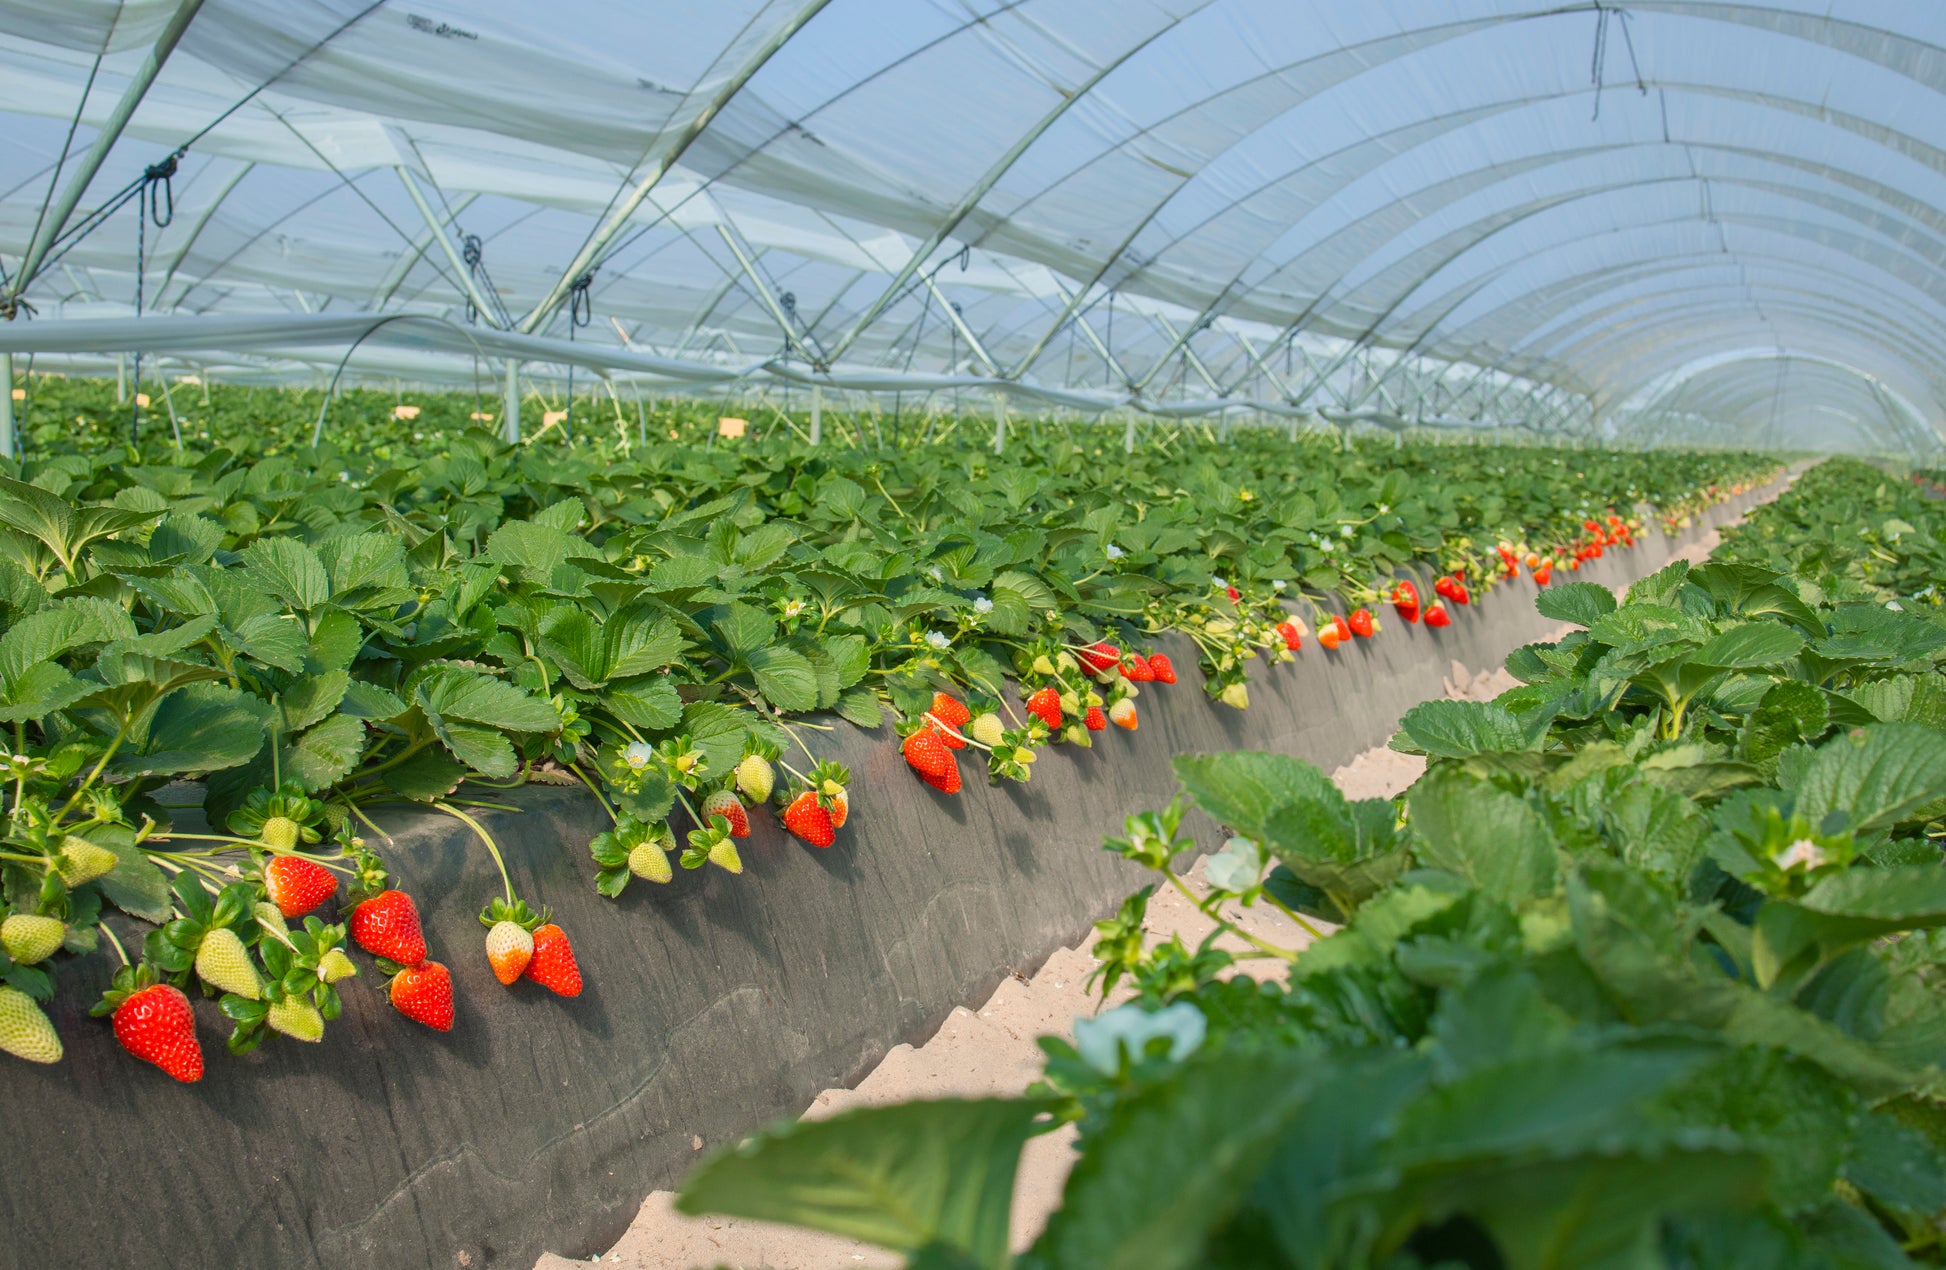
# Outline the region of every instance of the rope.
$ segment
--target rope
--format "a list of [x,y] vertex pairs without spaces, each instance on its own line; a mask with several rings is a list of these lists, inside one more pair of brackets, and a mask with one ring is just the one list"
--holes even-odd
[[1594,8],[1598,18],[1593,49],[1591,71],[1591,81],[1594,87],[1594,103],[1592,119],[1598,121],[1604,80],[1605,61],[1608,43],[1609,19],[1615,17],[1623,38],[1640,95],[1647,97],[1647,87],[1637,57],[1629,27],[1630,14],[1626,9],[1606,7],[1598,0],[1594,0]]
[[[135,266],[135,315],[138,319],[143,313],[145,293],[146,229],[152,221],[159,230],[173,223],[173,177],[177,172],[181,150],[165,157],[161,162],[149,166],[135,184],[134,195],[137,205],[137,240]],[[139,346],[133,353],[134,362],[130,433],[131,444],[139,443],[141,366],[142,356]],[[171,408],[172,424],[175,414]]]
[[[573,343],[576,330],[588,326],[592,319],[592,303],[590,291],[594,278],[594,269],[577,276],[570,285],[568,304],[568,339]],[[566,414],[563,425],[564,438],[572,439],[574,396],[574,364],[570,362],[567,369]]]

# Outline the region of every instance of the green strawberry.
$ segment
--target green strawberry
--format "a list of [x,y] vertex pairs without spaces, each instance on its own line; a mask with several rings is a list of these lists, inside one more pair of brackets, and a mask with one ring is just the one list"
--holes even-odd
[[965,729],[967,735],[980,744],[994,748],[1002,743],[1004,727],[999,715],[992,713],[985,713],[975,716],[970,720]]
[[333,984],[357,974],[357,968],[342,948],[331,948],[319,958],[317,972],[319,979],[326,984]]
[[761,803],[767,801],[774,787],[775,774],[771,764],[760,754],[745,755],[734,770],[738,787],[751,803]]
[[270,1002],[266,1020],[269,1027],[296,1040],[307,1042],[321,1042],[326,1023],[319,1010],[300,996],[285,996]]
[[302,829],[298,822],[287,816],[275,815],[265,819],[259,836],[262,841],[274,851],[287,852],[296,849]]
[[224,926],[210,929],[203,937],[196,956],[194,966],[197,976],[205,983],[219,990],[252,1000],[261,1000],[262,991],[255,968],[242,941],[235,931]]
[[31,1062],[49,1064],[59,1061],[63,1053],[62,1044],[51,1023],[35,1002],[24,993],[12,987],[0,986],[0,1049]]
[[115,853],[77,836],[69,835],[63,839],[59,856],[55,859],[55,868],[62,881],[70,887],[76,887],[103,876],[112,871],[120,861]]
[[287,944],[290,943],[290,933],[287,921],[277,905],[266,901],[259,901],[253,907],[253,915],[262,927],[274,937]]
[[673,875],[672,867],[665,850],[654,838],[638,844],[628,853],[628,867],[635,876],[657,883],[668,883]]
[[735,842],[726,837],[710,845],[708,853],[709,861],[725,869],[733,874],[741,874],[743,867]]
[[52,955],[61,945],[67,934],[67,926],[56,918],[36,915],[14,914],[0,921],[0,949],[17,964],[34,965]]

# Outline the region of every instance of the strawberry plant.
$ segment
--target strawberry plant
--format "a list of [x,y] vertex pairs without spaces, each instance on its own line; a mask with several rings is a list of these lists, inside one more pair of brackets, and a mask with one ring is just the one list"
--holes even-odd
[[[431,399],[407,425],[382,393],[335,401],[326,445],[309,445],[318,399],[217,386],[187,409],[183,443],[130,447],[104,384],[36,378],[25,406],[26,458],[0,461],[0,724],[9,727],[0,854],[0,984],[43,1000],[68,956],[107,940],[150,983],[216,995],[247,1038],[315,1039],[351,958],[337,943],[305,950],[300,918],[345,924],[351,945],[383,960],[393,1001],[431,999],[425,1018],[448,1017],[429,950],[371,843],[382,807],[415,802],[459,819],[497,860],[482,800],[528,782],[581,786],[601,802],[613,826],[588,844],[598,889],[613,896],[633,879],[673,885],[676,866],[743,871],[738,842],[767,816],[810,847],[834,846],[851,813],[850,775],[818,753],[823,729],[901,719],[934,732],[946,766],[922,743],[920,777],[949,795],[973,777],[1027,781],[1049,744],[1109,745],[1178,674],[1157,641],[1187,640],[1213,702],[1245,707],[1251,661],[1300,656],[1305,631],[1384,638],[1371,611],[1437,576],[1496,586],[1494,542],[1562,553],[1625,539],[1651,515],[1679,521],[1773,469],[1763,458],[1433,445],[1332,445],[1243,432],[1226,445],[1186,428],[1132,456],[1090,431],[1024,421],[1004,457],[963,444],[799,447],[782,429],[738,443],[705,441],[713,418],[703,403],[659,404],[653,437],[628,427],[508,445],[472,426],[470,398]],[[503,891],[498,914],[485,895],[489,955],[503,978],[546,926],[545,898]]]
[[[1946,968],[1946,620],[1927,561],[1946,522],[1937,504],[1861,465],[1832,461],[1754,517],[1702,567],[1674,564],[1616,597],[1603,587],[1559,580],[1537,596],[1541,612],[1580,629],[1507,658],[1521,684],[1492,702],[1430,701],[1407,713],[1393,747],[1428,757],[1426,773],[1399,799],[1348,800],[1316,768],[1279,754],[1178,757],[1179,798],[1163,810],[1135,815],[1108,848],[1182,891],[1217,927],[1198,947],[1143,936],[1150,887],[1097,927],[1101,990],[1133,985],[1133,1001],[1076,1024],[1074,1041],[1044,1039],[1044,1078],[1024,1096],[877,1107],[769,1131],[706,1164],[685,1186],[678,1207],[815,1226],[907,1253],[913,1267],[1186,1267],[1898,1266],[1946,1264],[1946,1013],[1938,993]],[[1022,1144],[1059,1123],[1076,1124],[1080,1154],[1057,1211],[1030,1250],[1011,1254],[1008,1211]],[[1182,826],[1192,804],[1228,828],[1196,892],[1176,868],[1198,846]],[[1230,915],[1259,903],[1281,909],[1312,937],[1303,947],[1278,947],[1236,926]],[[1283,972],[1263,982],[1233,973],[1241,960],[1268,960]]]

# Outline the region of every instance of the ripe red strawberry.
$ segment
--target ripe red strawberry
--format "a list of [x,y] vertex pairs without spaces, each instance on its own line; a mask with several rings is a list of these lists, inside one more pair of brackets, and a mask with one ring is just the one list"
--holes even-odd
[[1457,604],[1464,606],[1470,604],[1470,593],[1464,584],[1457,584],[1448,597]]
[[1348,642],[1354,634],[1354,629],[1342,615],[1334,615],[1332,621],[1340,643]]
[[1152,682],[1156,677],[1147,659],[1139,654],[1131,654],[1124,659],[1121,668],[1121,673],[1124,678],[1132,682]]
[[1150,655],[1148,662],[1156,682],[1167,684],[1173,684],[1177,681],[1175,672],[1169,659],[1165,654],[1158,653]]
[[835,839],[835,828],[830,815],[814,792],[806,790],[797,795],[784,811],[782,821],[786,830],[813,846],[823,848],[831,846]]
[[1099,706],[1088,706],[1084,718],[1084,724],[1089,731],[1103,731],[1107,726],[1106,716]]
[[1391,598],[1395,610],[1401,618],[1409,623],[1417,623],[1421,614],[1420,597],[1415,584],[1409,580],[1401,580],[1394,587]]
[[534,942],[532,934],[518,923],[510,920],[500,920],[488,931],[485,942],[487,955],[498,981],[504,985],[509,985],[522,976],[533,954]]
[[1375,633],[1377,628],[1373,617],[1369,609],[1362,607],[1353,611],[1348,620],[1348,624],[1352,633],[1360,638],[1371,638]]
[[1451,624],[1451,617],[1443,604],[1436,602],[1424,612],[1424,623],[1429,628],[1445,628]]
[[534,954],[527,967],[525,977],[564,997],[576,997],[582,992],[583,982],[568,937],[560,927],[551,923],[542,926],[534,932]]
[[1442,598],[1451,598],[1451,594],[1456,585],[1454,579],[1447,575],[1441,573],[1432,586],[1435,594]]
[[1302,639],[1298,628],[1293,621],[1286,620],[1276,625],[1275,630],[1281,637],[1287,650],[1295,651],[1302,648]]
[[1321,626],[1316,634],[1321,646],[1328,651],[1335,651],[1349,635],[1341,634],[1338,623],[1334,620]]
[[1138,725],[1137,711],[1133,700],[1125,698],[1113,703],[1108,712],[1110,720],[1125,730],[1135,730]]
[[1240,592],[1235,586],[1225,586],[1226,594],[1230,601],[1234,603],[1240,600]]
[[423,961],[419,964],[403,968],[392,980],[389,991],[390,1003],[408,1018],[439,1031],[451,1031],[455,1015],[454,997],[450,973],[444,965],[435,961]]
[[907,737],[901,748],[906,761],[923,776],[940,777],[956,766],[953,756],[944,743],[939,731],[929,724],[924,724]]
[[929,773],[922,773],[922,779],[933,788],[947,794],[957,794],[962,786],[962,778],[956,762],[948,753],[948,766],[944,771],[937,774]]
[[112,1024],[117,1039],[130,1054],[157,1066],[176,1080],[187,1083],[199,1080],[204,1070],[203,1056],[194,1031],[194,1016],[187,997],[171,984],[154,984],[131,994],[113,1011]]
[[1533,578],[1538,586],[1545,587],[1551,583],[1551,563],[1545,564],[1533,571]]
[[1113,645],[1105,642],[1097,642],[1091,648],[1079,651],[1076,655],[1082,666],[1091,674],[1098,674],[1114,668],[1119,662],[1120,658],[1119,650]]
[[963,730],[971,717],[971,713],[967,706],[949,694],[942,692],[935,692],[930,713],[936,718],[955,731]]
[[711,794],[703,803],[702,814],[705,821],[715,816],[721,816],[729,822],[731,838],[744,838],[750,835],[750,825],[747,811],[735,794],[727,789],[721,789]]
[[387,890],[361,903],[354,908],[349,920],[349,931],[355,941],[367,952],[405,966],[415,966],[427,959],[428,950],[416,906],[410,896],[401,891]]
[[267,895],[286,919],[297,919],[311,913],[336,893],[337,879],[331,871],[313,861],[293,856],[275,856],[263,865],[263,879]]
[[[1052,731],[1061,728],[1063,718],[1058,691],[1051,687],[1043,687],[1032,694],[1025,703],[1025,708],[1028,713],[1038,718]],[[1166,682],[1174,682],[1172,678]]]

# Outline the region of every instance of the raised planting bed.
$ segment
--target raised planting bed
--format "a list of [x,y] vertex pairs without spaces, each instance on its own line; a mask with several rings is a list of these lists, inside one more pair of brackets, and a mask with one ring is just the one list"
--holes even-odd
[[[1482,669],[1558,626],[1535,612],[1526,578],[1461,609],[1443,631],[1392,621],[1381,637],[1326,652],[1308,642],[1293,664],[1252,663],[1248,711],[1213,704],[1192,681],[1143,689],[1140,728],[1098,735],[1095,749],[1045,749],[1028,784],[970,782],[957,798],[934,793],[905,766],[890,724],[820,733],[820,754],[850,767],[856,816],[827,851],[804,847],[761,811],[741,846],[742,876],[708,867],[665,888],[632,883],[616,901],[597,895],[586,842],[610,822],[585,790],[529,786],[501,796],[521,813],[481,812],[520,894],[543,897],[573,936],[587,987],[569,1000],[522,981],[502,989],[480,955],[479,909],[501,881],[471,830],[439,812],[393,812],[381,818],[386,862],[419,902],[432,955],[452,967],[459,1013],[450,1033],[415,1030],[388,1006],[368,963],[343,988],[344,1009],[322,1046],[279,1042],[230,1060],[209,1041],[229,1027],[214,1000],[195,1002],[212,1074],[180,1085],[128,1060],[106,1026],[85,1017],[114,962],[100,951],[64,963],[48,1013],[68,1052],[59,1065],[0,1062],[0,1095],[10,1112],[0,1267],[64,1264],[307,1267],[527,1266],[542,1249],[585,1257],[621,1233],[647,1191],[679,1181],[700,1151],[804,1107],[821,1088],[856,1081],[892,1046],[925,1038],[955,1006],[982,999],[1008,972],[1029,972],[1145,880],[1143,872],[1100,849],[1102,835],[1173,788],[1172,756],[1244,748],[1293,754],[1327,769],[1386,739],[1409,706],[1437,694],[1453,663]],[[1714,506],[1674,540],[1647,529],[1637,549],[1586,562],[1577,578],[1618,586],[1655,570],[1678,547],[1740,513],[1762,490]],[[1188,641],[1165,635],[1156,645],[1193,667]]]

